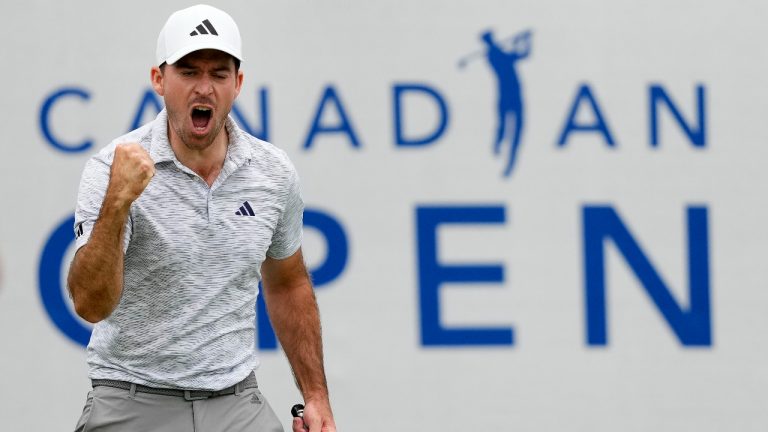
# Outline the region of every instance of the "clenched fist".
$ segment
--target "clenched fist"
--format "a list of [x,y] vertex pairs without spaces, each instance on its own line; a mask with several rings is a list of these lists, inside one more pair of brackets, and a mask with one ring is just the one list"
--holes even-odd
[[110,173],[110,179],[107,193],[111,195],[119,202],[129,205],[139,197],[155,174],[154,162],[147,151],[143,147],[137,143],[125,143],[116,146]]

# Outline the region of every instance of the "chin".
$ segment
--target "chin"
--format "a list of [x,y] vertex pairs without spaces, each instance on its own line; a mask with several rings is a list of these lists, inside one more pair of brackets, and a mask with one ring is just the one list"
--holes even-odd
[[188,135],[182,140],[186,147],[190,149],[197,150],[203,150],[211,146],[214,140],[213,137],[207,136],[200,137]]

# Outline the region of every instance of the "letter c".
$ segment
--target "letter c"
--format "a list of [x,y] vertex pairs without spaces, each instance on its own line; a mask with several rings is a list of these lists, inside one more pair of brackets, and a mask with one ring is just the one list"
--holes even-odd
[[93,139],[87,138],[80,143],[74,144],[68,144],[58,139],[52,134],[50,126],[50,112],[54,105],[61,99],[67,97],[77,97],[86,101],[90,100],[90,94],[84,89],[72,87],[66,87],[54,92],[45,99],[41,108],[39,120],[42,133],[48,143],[59,151],[73,153],[85,151],[93,145]]

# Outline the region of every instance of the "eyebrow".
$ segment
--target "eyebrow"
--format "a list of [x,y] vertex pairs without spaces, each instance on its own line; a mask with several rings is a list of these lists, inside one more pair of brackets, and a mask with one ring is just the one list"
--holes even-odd
[[[180,61],[177,61],[176,66],[177,68],[182,69],[199,69],[198,67],[188,63]],[[231,71],[230,65],[222,65],[224,64],[217,66],[213,67],[213,71],[216,72],[227,71]]]

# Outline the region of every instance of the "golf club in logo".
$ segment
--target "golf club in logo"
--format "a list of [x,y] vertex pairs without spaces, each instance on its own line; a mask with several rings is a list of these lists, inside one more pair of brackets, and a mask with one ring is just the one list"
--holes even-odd
[[[491,30],[486,30],[479,36],[485,47],[483,49],[470,53],[459,60],[458,67],[462,69],[475,59],[485,58],[493,71],[497,79],[498,102],[497,107],[497,127],[493,149],[494,156],[498,157],[504,153],[507,157],[503,175],[509,177],[514,169],[517,154],[521,141],[521,137],[524,124],[524,104],[520,81],[516,69],[517,62],[528,57],[531,50],[531,31],[527,30],[498,41]],[[515,123],[512,128],[507,128],[513,118]],[[508,149],[503,150],[503,143],[508,142]]]

